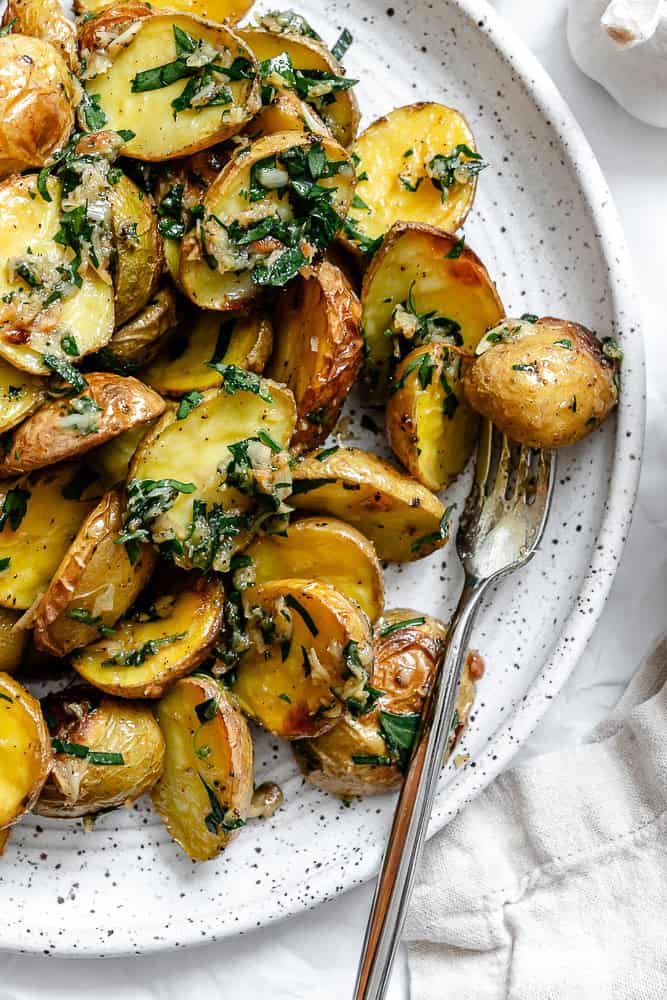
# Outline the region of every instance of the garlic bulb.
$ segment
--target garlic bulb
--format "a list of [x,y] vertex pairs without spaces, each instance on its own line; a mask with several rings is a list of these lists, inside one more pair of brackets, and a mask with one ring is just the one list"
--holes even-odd
[[581,70],[605,87],[622,107],[637,118],[655,126],[667,127],[667,0],[569,0],[568,41],[572,55]]

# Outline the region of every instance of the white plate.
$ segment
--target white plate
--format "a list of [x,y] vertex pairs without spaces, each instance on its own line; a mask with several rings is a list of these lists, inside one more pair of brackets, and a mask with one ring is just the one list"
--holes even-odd
[[[394,107],[420,99],[438,99],[462,109],[472,125],[480,150],[493,165],[482,174],[475,208],[465,229],[467,240],[487,264],[510,314],[526,311],[567,316],[622,340],[625,356],[622,397],[618,415],[576,449],[561,452],[555,501],[543,546],[527,570],[501,584],[482,612],[473,639],[489,665],[463,749],[472,756],[468,766],[444,773],[431,828],[433,833],[508,763],[564,683],[594,628],[612,581],[627,532],[639,472],[644,416],[643,349],[624,242],[609,194],[591,150],[553,84],[530,53],[484,2],[477,0],[355,0],[293,0],[329,42],[347,25],[356,40],[345,61],[351,74],[361,78],[358,93],[366,122]],[[3,903],[2,949],[63,955],[114,955],[188,946],[233,935],[312,906],[369,878],[376,871],[393,807],[392,796],[355,801],[350,807],[301,783],[287,746],[258,734],[256,780],[274,779],[282,784],[286,803],[272,820],[251,824],[217,861],[194,865],[171,842],[144,800],[130,811],[104,815],[89,835],[78,824],[29,818],[16,829],[0,866],[0,897]],[[444,555],[387,572],[388,605],[409,605],[447,618],[456,600],[461,576],[453,546]],[[451,493],[460,503],[469,482],[464,478]]]

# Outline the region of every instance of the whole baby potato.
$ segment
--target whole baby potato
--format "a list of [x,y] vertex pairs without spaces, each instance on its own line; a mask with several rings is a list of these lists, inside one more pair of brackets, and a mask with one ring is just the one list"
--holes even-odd
[[600,342],[590,330],[576,323],[550,317],[532,321],[507,319],[485,335],[477,349],[477,356],[464,377],[464,394],[471,407],[490,420],[511,439],[531,447],[556,448],[576,443],[601,423],[617,403],[618,394],[616,365],[621,356],[617,345],[609,337]]

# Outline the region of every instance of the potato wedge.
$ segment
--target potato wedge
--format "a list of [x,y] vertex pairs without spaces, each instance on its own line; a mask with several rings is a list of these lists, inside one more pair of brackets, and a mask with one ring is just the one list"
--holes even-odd
[[162,274],[164,259],[161,235],[158,231],[158,218],[151,198],[139,189],[136,184],[125,175],[121,175],[109,189],[109,199],[111,207],[112,228],[116,252],[114,274],[115,302],[115,323],[117,327],[127,322],[148,304],[156,290]]
[[297,406],[297,426],[291,446],[297,450],[313,448],[326,439],[336,423],[343,405],[355,381],[362,363],[363,341],[359,332],[361,309],[359,301],[341,270],[325,261],[316,267],[304,269],[294,282],[278,299],[274,316],[275,332],[275,347],[267,373],[272,378],[287,385],[293,392]]
[[386,426],[389,442],[395,454],[413,476],[430,489],[438,492],[454,480],[464,468],[474,448],[479,431],[479,417],[463,398],[463,358],[459,349],[442,343],[433,343],[410,352],[397,368],[386,408]]
[[23,420],[35,411],[46,398],[45,384],[44,380],[19,370],[4,360],[0,359],[0,433],[7,431]]
[[165,285],[152,296],[147,305],[128,322],[116,329],[108,345],[95,355],[91,362],[96,367],[123,375],[130,374],[138,368],[151,362],[161,349],[166,334],[177,326],[180,310],[175,294],[169,285]]
[[185,398],[178,408],[170,409],[141,444],[133,458],[129,473],[127,530],[149,531],[155,544],[165,544],[178,565],[183,567],[227,571],[232,554],[245,546],[264,521],[282,510],[282,499],[290,493],[291,480],[287,447],[295,426],[295,405],[290,390],[234,366],[224,367],[224,388],[199,394],[197,399]]
[[59,267],[66,268],[73,258],[71,249],[54,242],[53,236],[59,230],[61,213],[60,182],[49,177],[47,188],[51,202],[44,201],[38,191],[36,175],[8,177],[0,187],[0,356],[18,368],[36,374],[49,375],[54,369],[53,360],[71,362],[71,344],[75,347],[79,358],[105,345],[111,337],[114,323],[113,291],[109,285],[91,269],[81,275],[81,288],[74,287],[65,296],[49,302],[49,297],[62,283]]
[[0,572],[0,606],[24,610],[31,607],[39,595],[45,592],[53,575],[87,515],[95,504],[100,492],[96,477],[83,465],[70,463],[39,471],[0,486]]
[[244,133],[255,139],[264,136],[284,131],[302,131],[326,137],[332,137],[330,132],[312,106],[299,98],[292,90],[278,90],[271,103],[262,106],[260,110],[244,129]]
[[373,239],[383,236],[397,221],[425,223],[453,232],[463,224],[473,203],[479,171],[486,165],[477,152],[470,127],[459,111],[436,103],[422,102],[393,110],[371,124],[355,141],[351,150],[358,159],[357,172],[360,177],[357,187],[358,200],[350,215],[351,224],[364,238]]
[[249,814],[253,792],[253,747],[247,723],[215,680],[205,676],[195,675],[179,681],[157,706],[157,717],[166,742],[164,774],[152,792],[152,802],[170,834],[192,859],[203,861],[213,858],[234,839]]
[[117,623],[113,635],[75,652],[71,664],[85,680],[101,690],[126,698],[158,698],[179,678],[191,672],[205,660],[216,641],[222,624],[224,592],[222,582],[212,577],[176,577],[171,583],[171,589],[162,594],[145,613],[140,605],[135,614],[131,611]]
[[0,672],[14,674],[20,666],[28,645],[29,631],[21,629],[14,629],[14,626],[21,616],[20,612],[0,607]]
[[[169,8],[173,10],[196,15],[218,23],[228,22],[234,24],[242,18],[251,7],[254,0],[169,0]],[[83,14],[90,12],[96,13],[105,8],[112,6],[113,0],[74,0],[73,6],[76,13]]]
[[[260,102],[256,63],[249,48],[228,28],[192,15],[148,10],[132,12],[125,18],[122,4],[84,23],[80,35],[81,55],[87,59],[84,83],[89,95],[95,95],[109,130],[130,129],[136,134],[123,148],[126,155],[148,161],[159,161],[189,154],[223,141],[239,131],[258,109]],[[161,67],[180,60],[182,71],[175,81],[164,85]],[[229,68],[229,73],[213,72],[208,67],[213,63]],[[116,42],[134,23],[138,25],[130,37]]]
[[0,461],[0,479],[22,474],[75,457],[88,451],[139,424],[143,424],[161,415],[165,409],[165,403],[156,393],[135,378],[103,373],[94,373],[87,376],[87,387],[76,396],[52,401],[45,404],[14,431],[9,451]]
[[[351,88],[338,89],[337,78],[345,78],[345,70],[321,41],[308,37],[287,32],[279,33],[259,28],[241,29],[238,34],[252,50],[260,64],[264,87],[274,88],[278,92],[283,89],[294,89],[301,98],[311,105],[330,133],[341,145],[348,146],[356,136],[360,119],[358,103]],[[285,53],[289,56],[292,73],[287,63],[282,61],[280,65],[269,63]]]
[[6,673],[0,673],[0,830],[8,828],[33,807],[49,774],[53,759],[49,734],[39,703],[31,694]]
[[141,373],[142,379],[163,395],[178,398],[194,390],[201,392],[218,387],[222,384],[223,378],[216,370],[208,367],[209,363],[231,364],[259,374],[264,370],[272,349],[273,339],[273,326],[266,311],[255,308],[239,315],[229,316],[212,311],[196,312],[187,317],[169,340],[160,355]]
[[164,738],[149,706],[107,696],[93,688],[77,685],[47,696],[43,704],[46,717],[49,721],[55,756],[53,767],[34,809],[37,814],[54,818],[71,819],[110,810],[122,805],[128,806],[154,785],[162,773],[165,751]]
[[412,350],[434,339],[462,346],[467,352],[473,352],[485,331],[503,318],[504,310],[496,289],[481,261],[469,247],[459,247],[456,237],[426,225],[397,223],[388,234],[364,277],[362,292],[362,325],[366,347],[366,373],[373,399],[379,403],[386,399],[396,364]]
[[36,608],[34,622],[34,637],[37,647],[62,657],[76,648],[82,647],[106,634],[134,602],[150,577],[157,561],[157,552],[148,544],[141,545],[137,558],[132,563],[124,546],[117,543],[122,526],[123,500],[120,490],[112,490],[104,496],[84,522],[54,575],[46,592]]
[[384,605],[384,587],[382,571],[373,546],[363,535],[350,525],[333,518],[304,517],[291,522],[285,534],[264,536],[252,542],[244,554],[252,560],[252,579],[256,585],[263,585],[272,581],[288,578],[310,579],[329,584],[359,605],[371,621],[375,621],[382,613]]
[[61,55],[69,70],[76,74],[79,70],[76,27],[66,15],[59,0],[8,0],[2,20],[3,27],[12,24],[12,33],[41,39],[54,47]]
[[371,630],[368,620],[359,607],[328,584],[293,577],[245,589],[242,598],[250,644],[236,668],[232,689],[242,710],[269,731],[290,740],[319,735],[332,728],[342,711],[344,702],[355,699],[365,704],[370,696],[366,686],[372,662]]
[[576,323],[550,317],[529,321],[508,319],[488,333],[478,347],[479,354],[465,375],[464,385],[465,397],[474,409],[489,419],[513,440],[535,448],[554,448],[575,444],[602,423],[618,401],[618,367],[623,354],[611,337],[600,342],[590,330]]
[[[180,284],[195,304],[207,309],[227,310],[241,308],[253,301],[265,286],[282,286],[331,243],[342,224],[353,195],[354,173],[352,162],[343,148],[331,139],[295,131],[275,133],[259,139],[237,153],[205,193],[203,204],[203,219],[182,239],[179,278]],[[317,200],[317,212],[312,211]]]
[[300,510],[329,514],[353,525],[373,542],[380,558],[402,562],[420,559],[445,545],[448,539],[448,512],[438,498],[427,489],[376,456],[354,448],[338,448],[333,452],[307,454],[293,469],[293,492],[288,503]]
[[110,489],[115,486],[126,481],[131,460],[143,438],[150,433],[155,424],[155,421],[136,426],[113,439],[87,455],[88,464],[96,471],[105,489]]

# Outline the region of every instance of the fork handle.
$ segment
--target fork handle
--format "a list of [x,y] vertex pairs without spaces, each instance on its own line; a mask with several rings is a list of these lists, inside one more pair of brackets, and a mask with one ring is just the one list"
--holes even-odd
[[355,1000],[382,1000],[385,996],[421,856],[440,772],[451,729],[457,690],[466,658],[474,617],[488,581],[467,580],[449,629],[443,654],[437,670],[431,694],[424,709],[421,730],[406,772],[376,887],[364,942],[354,995]]

